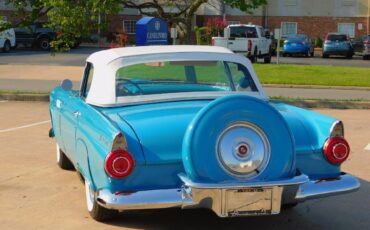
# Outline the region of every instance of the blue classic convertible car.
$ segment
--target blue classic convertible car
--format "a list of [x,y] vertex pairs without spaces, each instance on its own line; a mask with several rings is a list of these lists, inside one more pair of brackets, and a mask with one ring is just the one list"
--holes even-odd
[[57,163],[63,169],[75,168],[85,185],[87,209],[93,218],[99,221],[106,221],[120,211],[177,207],[185,209],[192,208],[209,208],[221,217],[278,214],[283,206],[290,207],[306,200],[341,194],[357,190],[360,185],[356,178],[342,171],[340,166],[349,156],[350,148],[344,137],[343,123],[337,119],[282,103],[271,102],[260,84],[249,60],[224,48],[203,46],[152,46],[113,49],[97,52],[88,57],[79,91],[73,91],[71,80],[66,80],[50,94],[50,111],[52,122],[51,137],[55,137],[57,150]]

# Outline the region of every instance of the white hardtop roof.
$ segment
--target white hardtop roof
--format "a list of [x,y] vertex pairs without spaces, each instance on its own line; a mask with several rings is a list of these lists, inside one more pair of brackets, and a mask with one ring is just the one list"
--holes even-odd
[[157,101],[189,99],[190,96],[193,100],[195,95],[199,98],[215,98],[221,95],[217,95],[213,92],[194,93],[178,94],[175,99],[176,94],[150,95],[131,96],[119,97],[116,96],[116,73],[119,68],[133,64],[157,61],[162,61],[211,60],[226,61],[240,63],[247,67],[258,89],[258,93],[255,93],[257,97],[264,99],[268,98],[259,82],[257,77],[253,70],[253,67],[249,60],[245,57],[234,53],[228,49],[222,47],[212,46],[178,45],[173,45],[169,46],[144,46],[136,47],[118,48],[101,51],[94,53],[87,58],[87,62],[93,63],[93,78],[86,101],[89,104],[106,107],[141,103]]
[[129,47],[110,49],[102,51],[97,52],[92,54],[87,58],[87,62],[105,64],[111,63],[113,61],[119,58],[123,58],[133,56],[143,55],[158,54],[183,53],[182,52],[190,53],[195,52],[217,53],[232,54],[233,52],[223,47],[214,46],[184,45],[159,45],[157,46],[147,46]]

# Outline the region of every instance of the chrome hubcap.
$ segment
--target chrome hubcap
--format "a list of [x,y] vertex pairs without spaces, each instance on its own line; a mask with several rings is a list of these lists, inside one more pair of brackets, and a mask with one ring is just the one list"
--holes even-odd
[[239,122],[231,125],[224,130],[218,138],[217,147],[217,157],[220,164],[226,172],[234,176],[248,178],[256,176],[265,169],[270,158],[270,145],[266,136],[262,130],[255,125],[247,122]]

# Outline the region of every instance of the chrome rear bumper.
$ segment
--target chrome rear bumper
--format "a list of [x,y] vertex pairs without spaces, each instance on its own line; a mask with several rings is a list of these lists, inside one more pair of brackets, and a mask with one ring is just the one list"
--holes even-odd
[[[238,200],[243,197],[236,195],[236,198],[227,198],[231,191],[248,191],[241,196],[249,194],[249,191],[254,191],[259,189],[264,191],[250,197],[258,201],[265,199],[264,197],[269,196],[271,203],[269,211],[263,211],[263,207],[258,213],[250,211],[244,207],[252,205],[249,201],[244,205],[242,210],[236,211],[242,213],[237,215],[259,215],[278,214],[280,211],[281,204],[295,202],[302,202],[306,200],[341,194],[351,192],[359,189],[360,185],[358,179],[348,174],[343,174],[337,178],[329,180],[311,180],[305,175],[300,175],[288,180],[252,183],[245,184],[231,183],[214,184],[204,183],[195,183],[188,179],[183,173],[179,175],[184,184],[182,188],[176,189],[152,190],[134,192],[130,193],[113,194],[108,190],[104,189],[97,191],[97,202],[102,206],[109,209],[124,210],[154,209],[175,207],[186,208],[207,208],[212,209],[219,217],[233,216],[234,211],[227,208],[227,203],[234,203]],[[250,208],[254,210],[260,206],[253,204]]]

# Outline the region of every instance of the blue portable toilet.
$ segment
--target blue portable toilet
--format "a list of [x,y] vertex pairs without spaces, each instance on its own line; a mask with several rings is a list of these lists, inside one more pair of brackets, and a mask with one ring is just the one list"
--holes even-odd
[[168,26],[166,22],[159,18],[149,17],[142,17],[136,24],[136,45],[138,46],[155,45],[167,45],[168,43],[168,38],[167,40],[168,32]]

